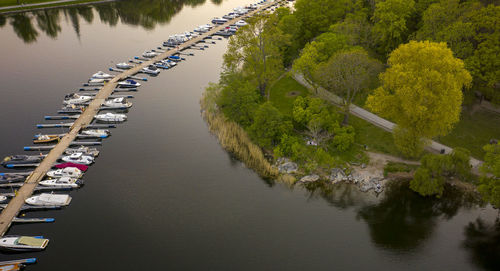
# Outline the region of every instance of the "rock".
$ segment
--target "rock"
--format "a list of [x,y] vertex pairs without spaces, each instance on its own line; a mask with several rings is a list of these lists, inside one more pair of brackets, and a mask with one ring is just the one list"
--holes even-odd
[[334,168],[333,170],[332,168],[331,174],[329,178],[332,183],[337,183],[343,181],[345,181],[346,177],[346,176],[343,170],[339,168]]
[[366,168],[366,164],[364,163],[362,163],[361,166],[362,169]]
[[298,167],[296,163],[290,162],[286,162],[278,166],[278,169],[280,173],[295,173],[298,169]]
[[308,175],[303,177],[298,181],[303,183],[308,182],[314,182],[318,181],[320,177],[318,176],[320,175]]

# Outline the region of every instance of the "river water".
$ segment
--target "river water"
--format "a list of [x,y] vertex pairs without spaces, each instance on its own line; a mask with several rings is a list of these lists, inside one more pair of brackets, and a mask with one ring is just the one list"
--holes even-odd
[[[127,122],[112,130],[113,135],[100,147],[101,155],[85,176],[86,186],[71,193],[73,202],[65,210],[27,213],[28,217],[56,217],[55,224],[14,225],[7,234],[44,235],[51,240],[47,249],[39,253],[17,254],[0,254],[0,260],[37,256],[39,262],[28,270],[478,270],[499,268],[500,225],[494,223],[498,213],[489,207],[481,207],[457,193],[448,193],[440,200],[422,199],[402,186],[396,186],[378,197],[361,193],[351,186],[291,188],[265,181],[225,152],[210,133],[200,116],[199,100],[205,86],[218,80],[227,41],[221,41],[204,51],[195,51],[195,56],[143,84],[135,98]],[[234,7],[250,3],[246,0],[208,1],[175,1],[128,1],[76,8],[64,8],[0,18],[0,113],[0,156],[22,153],[22,147],[28,145],[45,115],[54,115],[64,95],[74,91],[92,74],[160,45],[169,35],[191,29],[229,11]],[[58,129],[43,132],[62,132]]]

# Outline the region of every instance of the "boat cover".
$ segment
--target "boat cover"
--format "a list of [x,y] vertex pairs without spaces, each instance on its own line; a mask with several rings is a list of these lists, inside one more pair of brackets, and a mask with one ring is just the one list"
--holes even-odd
[[60,169],[69,167],[73,167],[77,168],[82,171],[87,171],[88,167],[88,166],[80,164],[68,162],[69,163],[64,163],[56,164],[55,167]]
[[42,247],[44,243],[47,239],[36,238],[32,237],[23,236],[18,239],[17,242],[19,244],[36,247]]

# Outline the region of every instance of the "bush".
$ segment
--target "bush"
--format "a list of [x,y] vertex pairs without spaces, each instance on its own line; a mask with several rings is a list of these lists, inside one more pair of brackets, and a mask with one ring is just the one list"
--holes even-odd
[[282,136],[286,134],[290,134],[293,128],[292,123],[284,118],[282,114],[269,102],[263,104],[256,110],[253,124],[249,128],[249,132],[252,137],[260,146],[269,148],[277,144],[280,140]]
[[355,140],[355,135],[354,128],[351,126],[345,126],[343,127],[339,127],[335,129],[334,128],[335,134],[335,135],[332,141],[331,146],[335,149],[340,152],[343,152],[347,150],[351,147]]
[[384,170],[384,176],[386,176],[389,174],[387,173],[404,172],[411,172],[414,168],[415,170],[415,166],[411,166],[407,164],[403,163],[391,162],[390,161],[385,165]]
[[217,100],[217,104],[221,109],[226,117],[246,127],[252,123],[255,111],[258,107],[258,104],[260,97],[256,89],[253,85],[246,81],[233,80],[223,87]]

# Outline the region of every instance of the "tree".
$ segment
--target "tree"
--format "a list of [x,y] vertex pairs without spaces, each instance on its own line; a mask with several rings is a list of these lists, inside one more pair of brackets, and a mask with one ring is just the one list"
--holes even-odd
[[446,173],[449,172],[452,167],[452,162],[449,155],[426,154],[421,160],[421,165],[415,173],[413,180],[410,181],[410,188],[414,191],[418,193],[423,196],[430,196],[435,195],[439,198],[442,194],[444,189],[445,177]]
[[[419,142],[421,138],[428,139],[440,135],[446,135],[458,121],[460,116],[462,99],[462,88],[470,86],[472,80],[470,75],[465,69],[462,61],[454,57],[452,51],[448,49],[445,43],[436,43],[427,41],[421,42],[411,41],[410,43],[402,45],[392,52],[388,60],[389,67],[380,77],[383,85],[376,89],[373,94],[368,97],[367,102],[368,108],[384,117],[388,118],[394,121],[402,132],[410,142]],[[408,144],[416,147],[409,150],[398,146],[405,155],[416,156],[421,152],[420,144]],[[394,133],[396,138],[399,133]]]
[[496,144],[490,144],[483,147],[486,153],[484,159],[484,163],[481,168],[483,174],[480,180],[480,185],[478,186],[478,190],[486,201],[489,201],[490,203],[500,209],[500,144],[498,143]]
[[[283,66],[281,47],[288,42],[289,36],[284,34],[277,26],[277,16],[270,14],[260,14],[247,19],[248,25],[242,28],[230,39],[227,52],[224,56],[224,67],[227,72],[235,72],[240,69],[246,77],[257,85],[262,96],[266,98],[266,92],[270,82],[278,78],[284,69]],[[267,96],[269,101],[269,92]]]
[[271,147],[279,142],[283,134],[290,134],[293,127],[291,122],[284,119],[284,117],[269,101],[263,104],[256,110],[253,124],[249,128],[249,133],[258,144],[263,147]]
[[406,41],[409,33],[408,34],[407,21],[415,11],[415,2],[412,0],[387,0],[385,1],[377,2],[373,17],[374,27],[373,26],[374,35],[378,41],[381,48],[381,52],[388,53],[395,49],[400,44]]
[[346,51],[340,52],[334,55],[324,64],[320,65],[315,76],[323,87],[329,91],[338,95],[343,98],[344,119],[343,124],[347,124],[350,110],[350,106],[356,96],[361,90],[366,89],[375,78],[382,68],[381,64],[377,61],[369,57],[366,51],[360,48],[356,48]]
[[313,41],[307,44],[302,51],[299,58],[294,62],[293,69],[296,72],[300,73],[309,84],[316,90],[318,86],[315,76],[317,69],[322,62],[326,62],[332,55],[339,51],[349,47],[347,43],[346,39],[343,35],[332,33],[325,33],[320,35]]

